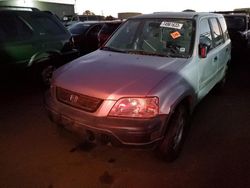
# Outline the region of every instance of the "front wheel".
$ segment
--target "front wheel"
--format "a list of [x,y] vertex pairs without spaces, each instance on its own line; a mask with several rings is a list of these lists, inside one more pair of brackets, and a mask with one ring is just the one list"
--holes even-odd
[[157,148],[157,154],[167,162],[171,162],[175,160],[178,156],[181,150],[183,143],[185,135],[189,121],[189,113],[185,105],[179,105],[174,112],[171,118],[167,128],[167,131],[164,138]]

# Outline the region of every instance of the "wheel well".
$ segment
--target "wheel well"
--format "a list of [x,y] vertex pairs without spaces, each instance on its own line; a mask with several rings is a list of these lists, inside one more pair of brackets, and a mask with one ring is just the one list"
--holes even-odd
[[168,119],[166,123],[165,124],[165,130],[162,132],[164,132],[164,136],[168,130],[169,126],[168,128],[169,123],[171,120],[176,108],[177,108],[181,105],[184,105],[185,106],[187,110],[189,115],[192,113],[193,107],[192,102],[193,104],[193,100],[192,96],[187,96],[185,97],[176,104],[171,111]]
[[192,104],[193,100],[191,96],[186,96],[178,105],[182,104],[185,105],[186,109],[187,107],[188,113],[191,113],[192,109]]
[[182,99],[177,103],[176,104],[172,110],[171,109],[171,113],[172,115],[177,107],[178,109],[178,106],[183,105],[187,108],[189,114],[190,113],[192,112],[192,108],[193,104],[192,106],[193,100],[192,96],[187,96]]

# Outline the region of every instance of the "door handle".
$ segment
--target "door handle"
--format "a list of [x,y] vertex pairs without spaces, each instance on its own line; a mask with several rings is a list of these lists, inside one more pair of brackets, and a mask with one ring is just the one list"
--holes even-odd
[[218,59],[217,55],[214,59],[214,61],[215,63]]

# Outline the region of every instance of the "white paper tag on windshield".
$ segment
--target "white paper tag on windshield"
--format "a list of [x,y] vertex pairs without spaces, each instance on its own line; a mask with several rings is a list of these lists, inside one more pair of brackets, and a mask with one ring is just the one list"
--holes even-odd
[[160,27],[164,27],[176,29],[181,29],[183,25],[184,24],[173,22],[165,22],[163,21],[160,26]]

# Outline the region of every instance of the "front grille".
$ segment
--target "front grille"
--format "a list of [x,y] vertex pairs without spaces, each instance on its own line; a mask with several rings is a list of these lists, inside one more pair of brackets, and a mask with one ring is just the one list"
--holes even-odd
[[84,95],[74,92],[58,87],[56,89],[56,94],[57,100],[58,100],[63,103],[67,104],[73,107],[78,108],[85,111],[90,112],[95,112],[99,107],[103,101],[103,100],[96,98]]

